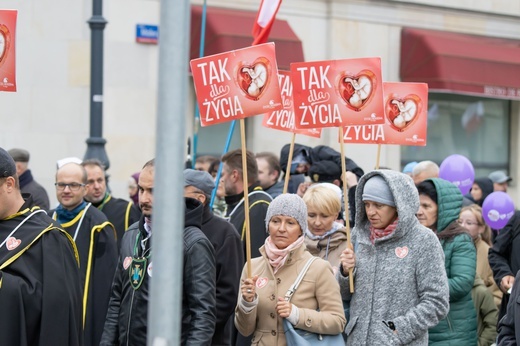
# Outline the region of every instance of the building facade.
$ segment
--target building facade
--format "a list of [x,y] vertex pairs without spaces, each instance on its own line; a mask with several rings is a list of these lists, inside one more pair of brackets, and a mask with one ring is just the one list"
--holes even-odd
[[[288,24],[294,36],[287,41],[299,41],[305,61],[381,56],[383,81],[428,81],[430,86],[429,103],[428,144],[425,148],[387,145],[381,147],[380,165],[399,170],[408,161],[431,159],[440,163],[448,155],[457,153],[467,156],[474,164],[478,177],[496,169],[503,169],[514,178],[509,192],[515,202],[520,202],[518,187],[520,154],[520,74],[515,76],[520,65],[520,2],[505,0],[322,0],[284,0],[276,18]],[[56,160],[70,156],[84,157],[89,133],[90,33],[87,21],[92,15],[92,1],[20,1],[2,0],[0,9],[18,9],[17,46],[17,93],[0,93],[0,147],[23,147],[31,152],[30,168],[52,197]],[[103,134],[110,163],[110,184],[115,196],[126,197],[126,179],[154,155],[157,109],[158,45],[136,43],[136,24],[159,25],[160,0],[115,0],[104,2],[103,15],[108,22],[105,31],[103,117]],[[184,145],[197,129],[198,154],[222,154],[229,125],[200,129],[193,123],[195,98],[191,78],[187,82],[190,98],[186,104],[186,139],[179,139],[179,145]],[[291,134],[263,128],[261,115],[246,120],[247,148],[253,151],[270,151],[278,153],[283,145],[291,141]],[[347,144],[344,153],[367,171],[376,165],[377,145]],[[260,3],[252,0],[214,0],[210,7],[249,12],[253,19]],[[336,130],[324,129],[321,139],[297,136],[296,142],[312,146],[323,143],[339,150]],[[252,42],[250,22],[232,35],[215,26],[215,36],[245,36],[241,42]],[[286,59],[293,48],[284,50],[283,36],[276,47]],[[192,50],[196,50],[200,32],[192,31]],[[232,149],[240,146],[238,129],[232,140]],[[477,60],[481,63],[473,67],[472,60]],[[201,5],[203,1],[193,1],[193,5]],[[415,53],[412,47],[421,47]]]

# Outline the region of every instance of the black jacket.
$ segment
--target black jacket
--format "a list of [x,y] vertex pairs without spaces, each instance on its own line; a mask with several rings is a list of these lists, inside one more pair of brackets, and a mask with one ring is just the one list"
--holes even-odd
[[[79,255],[81,282],[84,287],[83,291],[86,298],[84,302],[85,313],[84,334],[85,345],[98,345],[104,329],[104,323],[110,299],[112,280],[117,267],[118,255],[115,230],[104,214],[91,205],[86,207],[71,221],[61,224],[61,226],[73,239],[77,231],[77,236],[75,240]],[[56,218],[55,212],[51,210],[50,215]]]
[[516,276],[511,294],[511,298],[507,306],[507,312],[504,318],[499,321],[498,330],[497,345],[504,346],[516,346],[520,341],[520,270]]
[[[248,191],[250,231],[251,241],[251,258],[260,257],[259,248],[264,245],[267,234],[265,223],[265,219],[268,207],[272,200],[271,196],[261,189],[257,182],[249,187]],[[240,234],[243,244],[244,258],[246,257],[245,212],[244,213],[243,193],[231,196],[226,196],[225,199],[228,206],[226,216]]]
[[[3,239],[10,238],[19,242],[8,242],[0,248],[0,280],[1,284],[0,295],[0,305],[2,309],[0,316],[0,328],[3,332],[0,344],[21,346],[36,345],[83,345],[82,302],[82,290],[77,252],[73,240],[49,217],[37,207],[30,208],[34,204],[29,198],[15,216],[0,221],[0,235]],[[20,226],[14,235],[11,231]]]
[[[128,229],[120,243],[120,251],[119,258],[112,286],[112,290],[106,319],[100,345],[146,345],[147,331],[147,311],[148,305],[149,275],[145,275],[142,283],[138,290],[134,290],[130,283],[129,274],[131,267],[129,261],[134,257],[140,257],[144,254],[140,245],[140,241],[146,238],[147,234],[144,228],[144,216],[142,216],[139,222],[134,224]],[[146,249],[148,249],[148,243]]]
[[181,345],[188,345],[193,346],[197,345],[204,346],[210,345],[215,330],[216,318],[216,271],[214,251],[212,244],[201,231],[203,205],[195,199],[186,198],[186,206],[184,240],[184,261],[183,284],[182,323]]
[[117,241],[119,246],[125,232],[129,227],[140,219],[141,214],[137,207],[132,202],[122,199],[116,198],[109,194],[108,193],[100,204],[92,204],[97,208],[104,213],[109,221],[114,225],[117,235]]
[[[341,169],[341,154],[330,147],[322,145],[317,146],[313,148],[299,144],[294,144],[293,158],[301,154],[303,154],[310,165],[319,161],[334,161]],[[282,147],[280,157],[280,164],[283,171],[286,172],[288,164],[288,158],[291,145],[287,144]],[[352,172],[358,176],[358,180],[365,172],[352,160],[345,157],[346,170]]]
[[[215,318],[215,269],[213,251],[211,244],[198,228],[202,221],[202,204],[192,198],[186,198],[186,206],[184,240],[184,261],[182,319],[182,345],[209,345],[214,330]],[[133,268],[128,262],[128,258],[143,257],[143,250],[139,244],[147,235],[144,225],[144,215],[140,221],[132,225],[125,234],[121,242],[119,261],[112,288],[112,293],[104,329],[100,345],[146,345],[147,335],[147,318],[149,283],[148,266],[151,262],[151,255],[148,254],[147,269],[140,287],[136,290],[131,286],[129,271]],[[145,256],[149,253],[150,242],[148,241],[144,250]]]
[[[501,280],[508,275],[514,276],[520,269],[520,211],[516,211],[514,215],[496,237],[493,246],[489,249],[489,253],[488,257],[491,269],[493,270],[494,279],[498,286],[500,287]],[[509,297],[508,294],[504,294],[502,298],[498,319],[499,321],[505,314]]]
[[216,270],[216,304],[217,308],[216,317],[216,326],[211,345],[216,346],[227,345],[231,345],[231,323],[226,325],[233,313],[236,306],[241,273],[244,263],[244,256],[240,237],[234,226],[227,221],[213,214],[208,205],[204,205],[204,210],[201,230],[205,234],[212,244],[215,250]]
[[31,170],[28,169],[23,173],[19,177],[20,189],[22,193],[26,193],[32,196],[33,205],[39,206],[42,209],[48,211],[50,208],[50,204],[48,195],[44,187],[34,180],[32,175]]

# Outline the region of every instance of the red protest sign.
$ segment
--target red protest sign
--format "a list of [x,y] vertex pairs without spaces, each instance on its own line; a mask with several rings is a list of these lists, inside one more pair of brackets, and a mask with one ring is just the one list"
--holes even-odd
[[388,83],[383,83],[384,93],[385,117],[385,123],[380,125],[348,126],[344,128],[344,142],[357,143],[392,144],[414,146],[425,146],[427,142],[427,120],[428,86],[424,83]]
[[269,43],[191,60],[190,63],[196,93],[201,115],[201,126],[207,126],[265,113],[267,111],[281,109],[282,105],[279,86],[277,79],[277,67],[274,43]]
[[296,129],[294,123],[293,95],[292,94],[293,88],[289,71],[278,71],[278,79],[280,88],[283,107],[281,110],[276,110],[265,114],[263,120],[263,126],[269,128],[295,133],[302,134],[313,137],[320,138],[321,136],[321,129]]
[[17,13],[16,10],[0,10],[0,91],[5,91],[12,92],[16,91],[16,70],[15,47]]
[[291,64],[291,75],[294,87],[295,119],[295,127],[300,128],[311,128],[334,127],[349,125],[379,124],[384,122],[383,93],[381,71],[381,58],[360,58],[358,59],[350,59],[295,63]]

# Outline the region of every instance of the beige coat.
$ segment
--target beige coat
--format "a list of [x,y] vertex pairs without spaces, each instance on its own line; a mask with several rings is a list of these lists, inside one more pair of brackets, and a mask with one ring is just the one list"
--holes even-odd
[[[245,313],[238,305],[235,314],[235,324],[239,332],[243,335],[248,336],[254,333],[251,345],[282,346],[286,345],[282,319],[276,312],[275,308],[278,297],[284,297],[288,289],[292,285],[308,259],[312,257],[304,245],[290,252],[284,265],[274,274],[265,254],[264,246],[260,250],[262,257],[252,259],[252,275],[258,275],[256,290],[258,305],[249,313]],[[333,274],[329,263],[321,259],[317,259],[312,264],[290,302],[299,308],[299,320],[295,328],[323,334],[339,334],[345,329],[346,321],[338,284]],[[246,278],[246,265],[242,273],[242,279]],[[240,293],[238,299],[242,299]]]
[[502,297],[502,293],[496,284],[493,277],[493,272],[490,266],[488,258],[488,254],[490,246],[484,241],[483,242],[479,237],[475,242],[477,253],[477,263],[476,272],[484,282],[485,286],[490,290],[493,295],[495,304],[499,307],[501,302]]
[[347,248],[347,237],[345,228],[342,228],[328,237],[321,240],[314,240],[308,237],[305,238],[305,244],[309,252],[313,255],[319,257],[328,261],[333,267],[335,271],[339,268],[340,260],[340,256],[343,251]]

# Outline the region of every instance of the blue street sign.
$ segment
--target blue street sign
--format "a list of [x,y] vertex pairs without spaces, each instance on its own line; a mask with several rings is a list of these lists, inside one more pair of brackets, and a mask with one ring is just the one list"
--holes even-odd
[[159,33],[159,27],[156,25],[136,24],[136,42],[141,43],[157,44],[158,43]]

